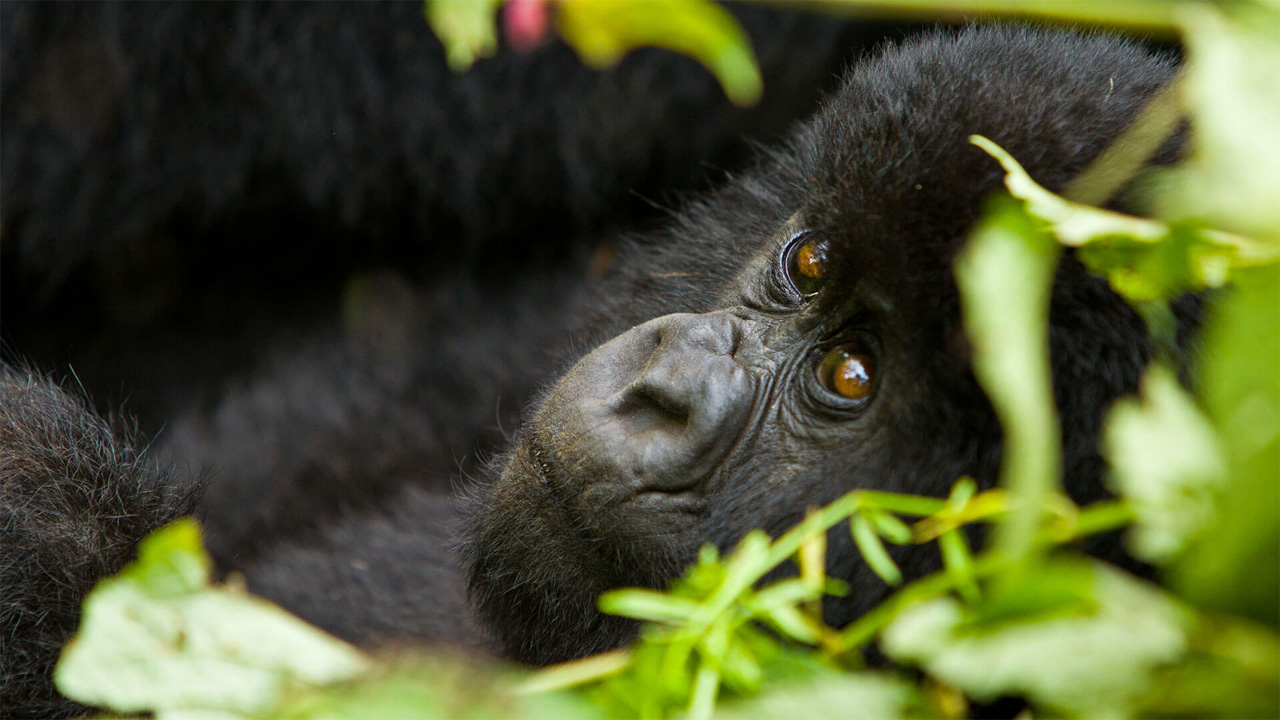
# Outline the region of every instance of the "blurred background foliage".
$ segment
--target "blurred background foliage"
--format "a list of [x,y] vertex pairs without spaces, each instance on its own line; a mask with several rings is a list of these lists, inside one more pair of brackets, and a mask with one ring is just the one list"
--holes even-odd
[[[1005,169],[1007,194],[994,200],[955,269],[978,375],[1007,429],[1001,487],[978,494],[972,481],[959,477],[948,499],[854,491],[777,539],[753,531],[727,556],[705,547],[697,564],[666,591],[620,590],[601,597],[602,610],[647,622],[632,647],[529,673],[471,657],[416,655],[368,658],[232,585],[212,585],[197,527],[185,520],[148,538],[135,565],[100,584],[86,601],[84,623],[57,668],[58,687],[72,698],[120,713],[153,712],[159,717],[687,717],[965,716],[978,704],[1018,697],[1037,715],[1277,717],[1280,705],[1280,202],[1280,0],[1216,4],[1168,1],[848,0],[814,3],[815,11],[953,19],[979,14],[1138,29],[1180,40],[1186,51],[1185,75],[1136,122],[1121,152],[1106,152],[1063,197],[1045,191],[993,142],[972,138]],[[1110,412],[1103,442],[1115,499],[1077,508],[1061,491],[1046,346],[1047,290],[1057,259],[1068,246],[1142,312],[1157,343],[1167,340],[1167,302],[1185,291],[1210,291],[1210,314],[1201,338],[1202,357],[1186,388],[1158,352],[1136,397],[1122,399]],[[424,13],[459,71],[505,44],[518,51],[558,34],[591,66],[607,66],[635,47],[658,46],[693,56],[714,74],[735,104],[754,103],[762,87],[749,42],[729,13],[703,0],[427,0]],[[849,589],[823,572],[826,530],[846,525],[868,563],[897,593],[847,628],[823,624],[820,599]],[[1191,122],[1192,142],[1186,161],[1147,182],[1151,217],[1136,218],[1096,209],[1146,158],[1131,148],[1154,148],[1182,117]],[[1131,553],[1159,568],[1159,586],[1079,554],[1071,543],[1083,537],[1124,527]],[[905,585],[884,544],[938,543],[945,570]],[[991,543],[975,553],[959,528],[974,522],[992,523]],[[795,563],[799,574],[763,586],[760,580],[783,563]],[[869,668],[863,653],[874,646],[894,663],[889,670]]]

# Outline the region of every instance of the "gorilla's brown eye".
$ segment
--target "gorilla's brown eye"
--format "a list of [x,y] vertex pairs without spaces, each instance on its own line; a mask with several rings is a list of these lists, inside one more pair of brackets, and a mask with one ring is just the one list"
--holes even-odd
[[786,265],[788,280],[801,295],[807,297],[817,293],[828,273],[828,244],[824,241],[802,236],[793,245],[789,252]]
[[871,395],[876,368],[873,357],[856,344],[845,344],[831,349],[822,358],[816,370],[819,383],[827,390],[843,398],[854,400],[864,400]]

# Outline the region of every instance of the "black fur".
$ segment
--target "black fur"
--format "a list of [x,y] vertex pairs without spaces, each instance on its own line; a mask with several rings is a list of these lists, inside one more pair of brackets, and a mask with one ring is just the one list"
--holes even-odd
[[[91,582],[126,562],[143,533],[190,509],[200,468],[218,467],[198,508],[220,569],[245,572],[250,588],[340,636],[368,646],[433,641],[496,646],[515,659],[541,664],[615,646],[631,636],[632,625],[594,610],[599,591],[625,584],[659,586],[678,573],[704,540],[727,548],[752,526],[780,534],[814,506],[859,486],[940,495],[963,473],[992,484],[999,459],[999,426],[969,370],[949,261],[1001,175],[995,163],[964,140],[982,132],[1015,154],[1044,185],[1059,189],[1113,139],[1172,73],[1172,63],[1119,40],[1010,29],[973,29],[902,44],[853,69],[842,89],[782,146],[658,230],[617,240],[617,259],[587,249],[513,272],[449,279],[413,271],[368,273],[324,307],[341,319],[280,310],[253,349],[257,371],[172,417],[159,451],[178,466],[177,477],[158,471],[116,437],[84,404],[30,373],[5,369],[0,432],[4,648],[0,715],[53,715],[78,709],[52,694],[47,675]],[[613,467],[606,451],[572,426],[590,389],[577,380],[618,336],[644,339],[649,320],[689,358],[748,356],[757,378],[748,420],[725,430],[723,456],[693,488],[699,512],[645,514],[618,500],[623,476],[583,480],[579,467]],[[1051,343],[1069,490],[1081,501],[1101,496],[1096,436],[1104,407],[1134,386],[1149,353],[1141,320],[1099,281],[1068,258],[1054,288]],[[541,194],[504,206],[480,187],[418,176],[404,144],[371,151],[371,168],[344,164],[361,154],[340,152],[318,169],[280,150],[273,166],[293,198],[275,207],[323,206],[329,253],[370,217],[383,217],[374,192],[387,178],[426,209],[461,202],[476,237],[458,237],[458,250],[505,265],[527,260],[520,220]],[[814,420],[796,389],[811,351],[843,333],[866,337],[881,359],[876,395],[858,412]],[[216,245],[204,232],[255,217],[245,174],[230,173],[231,196],[215,195],[217,174],[190,181],[187,200],[142,209],[136,227],[154,226],[182,208],[212,208],[192,236],[196,255]],[[798,224],[831,242],[833,273],[816,299],[802,303],[779,283],[774,261]],[[854,583],[851,598],[828,605],[830,622],[846,623],[885,594],[842,532],[832,536],[830,572]],[[9,157],[5,157],[6,224],[23,225],[19,255],[39,268],[43,228],[92,222],[110,193],[86,205],[84,221],[31,208],[9,215]],[[636,412],[690,419],[699,396],[645,386]],[[462,564],[449,544],[456,537],[449,483],[459,469],[471,479]],[[217,6],[199,11],[255,20],[233,26],[248,34],[285,10]],[[117,261],[68,239],[66,270]],[[205,48],[249,53],[256,45],[215,25]],[[112,38],[130,10],[82,9]],[[912,577],[936,566],[936,557],[906,549],[898,559]],[[481,468],[471,461],[519,425],[504,454]],[[689,330],[733,329],[732,342],[690,340]],[[6,58],[19,21],[35,22],[4,7]],[[565,379],[548,388],[517,424],[523,401],[556,375]],[[308,138],[306,103],[283,115]],[[685,468],[662,458],[651,467],[662,478]],[[359,52],[364,15],[355,14],[350,38]],[[117,247],[134,227],[126,223],[102,248]],[[296,252],[300,245],[271,234],[276,250]],[[462,599],[468,572],[474,616]],[[1173,143],[1156,160],[1173,159]]]
[[85,403],[34,372],[0,365],[0,654],[0,717],[62,715],[84,709],[51,694],[51,672],[63,644],[69,639],[79,620],[81,600],[97,580],[120,570],[132,557],[138,540],[153,529],[192,511],[196,489],[178,482],[155,465],[124,429],[114,428],[87,410]]
[[423,18],[420,0],[373,5],[323,2],[5,3],[0,8],[0,126],[0,236],[0,288],[5,338],[40,367],[75,366],[97,402],[127,399],[145,429],[153,433],[192,398],[215,399],[224,378],[256,367],[258,346],[333,316],[351,272],[391,266],[415,281],[431,282],[458,272],[500,283],[533,267],[558,267],[574,252],[590,252],[610,229],[652,220],[675,193],[701,188],[722,169],[742,164],[749,139],[772,142],[795,118],[808,112],[848,58],[882,38],[886,28],[764,8],[736,7],[760,55],[767,91],[757,108],[735,109],[708,73],[690,59],[659,50],[637,51],[608,73],[585,68],[568,47],[556,41],[525,55],[506,50],[461,74],[451,73]]

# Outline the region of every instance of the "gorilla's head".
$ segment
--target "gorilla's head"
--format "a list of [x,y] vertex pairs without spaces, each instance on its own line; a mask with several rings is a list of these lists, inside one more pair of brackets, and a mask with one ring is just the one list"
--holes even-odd
[[[614,646],[628,636],[630,625],[594,609],[601,591],[625,585],[661,586],[693,560],[702,542],[730,547],[751,528],[762,527],[775,536],[801,519],[807,507],[822,505],[857,487],[942,495],[961,474],[990,485],[999,461],[1000,428],[969,367],[950,263],[986,199],[1001,183],[997,164],[965,140],[972,133],[985,135],[1011,152],[1044,185],[1059,189],[1115,138],[1172,73],[1171,63],[1115,39],[1008,29],[971,29],[896,46],[853,69],[841,91],[781,149],[710,198],[689,208],[668,230],[632,242],[601,299],[597,329],[607,340],[579,359],[541,400],[471,511],[471,590],[481,612],[516,659],[544,663]],[[1110,400],[1134,387],[1147,355],[1143,323],[1105,285],[1068,257],[1058,272],[1051,308],[1051,345],[1069,491],[1082,501],[1100,495],[1096,433]],[[845,532],[832,535],[829,572],[852,582],[851,596],[828,604],[828,621],[843,624],[883,597],[884,587],[862,563]],[[937,564],[931,550],[899,556],[908,577]]]

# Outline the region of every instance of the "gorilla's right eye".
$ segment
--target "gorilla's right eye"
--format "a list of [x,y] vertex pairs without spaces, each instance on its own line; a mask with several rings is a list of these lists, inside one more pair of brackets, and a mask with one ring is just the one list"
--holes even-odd
[[816,369],[817,380],[825,390],[845,400],[864,401],[871,395],[875,381],[876,365],[873,356],[858,343],[846,343],[828,350],[823,356]]
[[787,251],[785,258],[785,274],[788,281],[803,298],[811,297],[819,291],[828,273],[828,245],[826,241],[815,238],[806,233],[794,239]]

